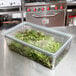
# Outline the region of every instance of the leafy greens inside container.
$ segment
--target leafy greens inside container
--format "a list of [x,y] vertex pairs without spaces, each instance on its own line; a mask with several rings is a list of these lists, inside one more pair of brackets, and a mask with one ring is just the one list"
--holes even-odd
[[[24,31],[18,31],[15,35],[16,38],[28,43],[38,47],[47,51],[53,53],[57,52],[58,50],[62,45],[60,42],[54,41],[56,40],[52,37],[48,35],[44,35],[46,34],[40,31],[37,31],[32,29],[28,30],[28,29]],[[23,46],[22,44],[12,41],[9,45],[9,48],[14,51],[18,53],[31,59],[38,62],[47,67],[50,68],[52,67],[52,58],[51,57],[44,54],[38,51],[27,46]]]

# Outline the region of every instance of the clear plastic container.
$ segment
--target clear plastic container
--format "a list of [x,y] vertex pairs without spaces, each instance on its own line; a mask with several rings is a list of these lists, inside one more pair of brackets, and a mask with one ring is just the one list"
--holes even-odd
[[[57,31],[53,29],[49,29],[45,27],[39,26],[38,25],[27,22],[22,22],[24,23],[21,23],[14,27],[8,30],[4,33],[4,35],[6,39],[9,49],[19,54],[35,61],[49,68],[53,69],[60,61],[65,55],[68,51],[69,50],[72,38],[73,37],[69,34]],[[18,37],[15,37],[18,32],[19,34],[19,32],[21,33],[26,30],[35,30],[35,31],[44,33],[45,37],[49,36],[50,37],[52,38],[57,42],[61,43],[61,45],[55,52],[51,52],[46,49],[45,48],[50,41],[48,40],[51,40],[49,37],[47,41],[47,39],[42,42],[38,48],[38,46],[28,42],[28,41],[25,40],[24,42],[23,40],[16,38]],[[42,49],[43,45],[45,45],[44,49],[43,47]],[[37,43],[39,42],[35,42],[35,44]],[[29,36],[31,36],[30,34]],[[54,46],[55,48],[55,45]]]

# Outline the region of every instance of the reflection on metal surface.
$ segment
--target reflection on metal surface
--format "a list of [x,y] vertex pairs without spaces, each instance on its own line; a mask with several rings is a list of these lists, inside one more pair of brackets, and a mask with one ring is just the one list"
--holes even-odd
[[5,50],[7,49],[6,46],[6,41],[4,37],[3,38],[4,49],[4,53],[3,62],[4,74],[6,74],[6,76],[7,76],[6,69],[6,59],[7,61],[6,55],[7,51]]
[[6,54],[6,42],[4,38],[4,58]]
[[4,46],[4,67],[5,69],[6,60],[6,56],[7,50],[6,52],[7,47],[6,46],[6,42],[5,38],[3,38],[4,44],[3,42]]

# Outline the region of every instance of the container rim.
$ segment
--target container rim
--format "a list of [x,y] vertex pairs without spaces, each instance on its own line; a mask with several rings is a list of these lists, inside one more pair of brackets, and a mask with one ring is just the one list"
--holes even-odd
[[20,27],[26,25],[30,26],[41,29],[42,30],[51,32],[55,33],[69,37],[72,37],[72,35],[68,33],[66,33],[56,30],[52,28],[49,29],[48,27],[44,27],[33,23],[27,22],[22,22],[13,27],[9,29],[5,32],[2,34],[5,35],[13,31],[14,30],[15,30]]
[[[28,46],[39,51],[40,52],[41,52],[50,56],[53,56],[54,57],[60,54],[60,52],[62,52],[66,45],[70,42],[71,42],[72,38],[73,38],[71,34],[60,32],[62,31],[58,31],[52,28],[49,29],[48,27],[44,27],[39,25],[28,22],[23,22],[17,25],[12,28],[8,29],[7,31],[3,33],[4,36],[15,41],[27,46]],[[60,49],[56,52],[54,53],[51,53],[40,48],[25,42],[21,40],[17,39],[14,37],[8,34],[19,28],[25,25],[26,25],[34,27],[39,29],[42,30],[55,33],[56,34],[57,34],[68,37],[68,40],[60,47],[62,48],[58,48]]]

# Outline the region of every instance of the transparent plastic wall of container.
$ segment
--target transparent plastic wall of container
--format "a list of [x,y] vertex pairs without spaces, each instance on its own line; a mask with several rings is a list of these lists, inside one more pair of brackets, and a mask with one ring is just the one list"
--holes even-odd
[[[22,23],[21,23],[14,27],[8,30],[4,33],[4,35],[6,39],[9,49],[23,56],[27,57],[27,58],[35,61],[49,68],[54,69],[55,66],[59,63],[69,50],[72,38],[73,37],[69,34],[64,33],[57,31],[53,29],[51,29],[44,27],[34,24],[28,22],[24,22]],[[36,40],[36,36],[35,38],[30,40],[30,37],[32,37],[31,34],[27,36],[26,37],[25,35],[24,32],[27,33],[24,31],[28,31],[29,30],[34,30],[34,31],[33,35],[38,36]],[[53,47],[55,48],[48,50],[49,48],[49,46],[47,44],[52,44],[51,39],[55,45],[52,46],[50,45],[50,48]],[[59,48],[55,50],[52,49],[54,49],[58,46],[60,47]],[[55,42],[59,42],[57,43],[58,45],[56,46],[56,43]],[[38,34],[39,35],[36,35],[36,31]],[[59,46],[59,44],[60,42],[61,46]],[[45,38],[42,40],[40,39]],[[24,37],[23,39],[24,35],[25,37],[25,39]],[[29,39],[27,39],[28,36]],[[19,35],[21,34],[22,36]],[[56,41],[53,41],[54,40]]]

